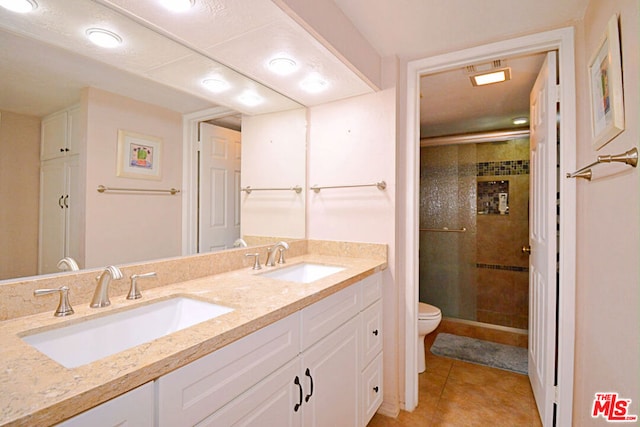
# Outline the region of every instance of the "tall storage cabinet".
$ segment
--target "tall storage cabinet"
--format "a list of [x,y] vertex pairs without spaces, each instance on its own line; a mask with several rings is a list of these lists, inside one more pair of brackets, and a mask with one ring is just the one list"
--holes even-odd
[[45,117],[42,122],[40,193],[39,257],[38,266],[39,274],[57,272],[57,261],[67,256],[72,257],[80,263],[82,259],[80,251],[81,210],[80,206],[81,195],[79,191],[80,175],[80,146],[81,142],[80,107],[73,107]]

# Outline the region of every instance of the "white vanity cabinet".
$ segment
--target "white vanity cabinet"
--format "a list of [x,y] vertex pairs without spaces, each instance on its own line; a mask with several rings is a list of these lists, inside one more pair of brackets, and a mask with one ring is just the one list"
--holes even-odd
[[152,382],[150,382],[71,418],[57,425],[61,427],[84,427],[88,426],[97,427],[113,427],[127,425],[139,427],[154,427],[154,387]]
[[[374,337],[381,337],[381,312],[365,315],[365,308],[371,312],[380,307],[379,290],[373,293],[375,300],[367,296],[370,292],[369,286],[380,287],[380,273],[342,290],[292,315],[224,347],[217,351],[156,380],[158,426],[190,425],[209,426],[241,425],[246,426],[364,426],[381,403],[382,389],[381,339],[365,340],[364,325],[380,329]],[[372,352],[364,353],[365,346],[373,348]],[[374,321],[364,320],[363,316],[374,317]],[[374,395],[364,392],[368,387]]]

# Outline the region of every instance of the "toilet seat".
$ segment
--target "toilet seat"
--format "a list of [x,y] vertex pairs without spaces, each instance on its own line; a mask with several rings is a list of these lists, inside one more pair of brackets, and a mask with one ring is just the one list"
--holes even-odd
[[420,320],[435,319],[441,317],[441,313],[440,309],[432,305],[423,302],[419,302],[419,310],[418,319]]

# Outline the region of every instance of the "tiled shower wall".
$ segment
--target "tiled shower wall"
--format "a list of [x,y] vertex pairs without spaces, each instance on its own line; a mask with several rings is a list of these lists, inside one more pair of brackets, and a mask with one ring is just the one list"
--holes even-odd
[[[524,329],[528,328],[528,256],[522,252],[522,247],[528,244],[529,139],[522,139],[506,142],[430,147],[421,149],[421,180],[420,209],[421,229],[431,229],[444,227],[468,229],[465,233],[452,233],[428,231],[420,231],[420,300],[441,307],[444,316]],[[477,181],[509,181],[509,211],[507,215],[477,213]]]

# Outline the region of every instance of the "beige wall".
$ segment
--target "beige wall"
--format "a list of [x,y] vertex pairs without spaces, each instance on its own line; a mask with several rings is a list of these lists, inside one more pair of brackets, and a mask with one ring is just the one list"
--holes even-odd
[[381,243],[387,244],[389,248],[389,268],[383,272],[384,322],[384,405],[389,413],[398,407],[400,373],[398,369],[398,360],[404,353],[399,342],[397,310],[399,286],[395,282],[395,175],[395,90],[390,89],[369,95],[365,95],[310,108],[309,117],[308,179],[309,185],[325,186],[370,184],[382,180],[386,181],[387,187],[383,192],[375,187],[334,189],[325,189],[317,193],[309,191],[307,206],[307,234],[309,239]]
[[306,145],[307,132],[306,107],[289,111],[253,116],[242,116],[242,172],[241,177],[242,187],[250,186],[254,188],[288,188],[299,186],[303,189],[299,194],[292,191],[259,191],[241,194],[241,236],[276,236],[286,238],[305,238],[305,203],[308,192],[306,188]]
[[40,158],[40,118],[3,111],[0,112],[0,172],[0,280],[15,277],[28,276],[37,274],[38,238],[39,182]]
[[[595,178],[590,182],[578,181],[576,317],[575,373],[573,422],[575,426],[603,425],[604,419],[592,419],[590,415],[595,392],[618,392],[621,398],[632,399],[631,414],[640,415],[640,305],[639,262],[640,256],[639,209],[640,191],[638,170],[619,165],[605,165],[594,169]],[[638,124],[640,99],[639,92],[639,4],[637,0],[600,1],[592,0],[586,12],[583,24],[577,30],[577,118],[578,122],[577,161],[580,166],[591,163],[598,154],[611,154],[620,153],[637,146],[640,134]],[[587,65],[605,31],[608,20],[615,12],[620,14],[621,47],[622,51],[626,124],[624,132],[597,152],[590,145],[590,115],[588,94]]]
[[[86,108],[86,214],[85,267],[89,268],[181,255],[181,193],[172,195],[97,193],[97,186],[155,189],[181,188],[182,176],[182,117],[179,113],[93,88],[83,90],[82,106]],[[116,177],[116,157],[119,129],[162,138],[162,148],[161,181]]]

